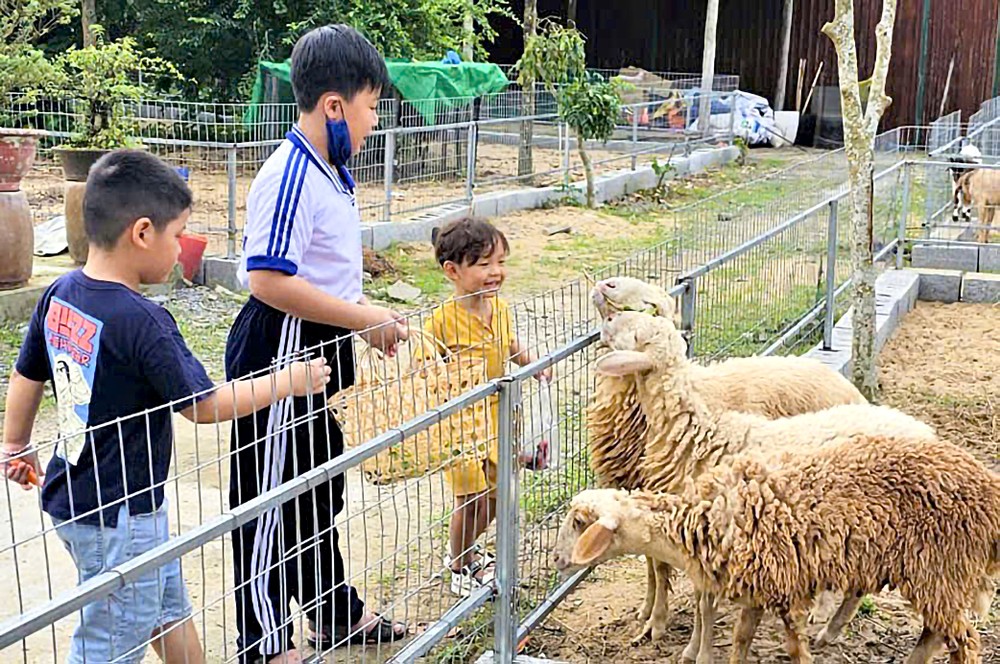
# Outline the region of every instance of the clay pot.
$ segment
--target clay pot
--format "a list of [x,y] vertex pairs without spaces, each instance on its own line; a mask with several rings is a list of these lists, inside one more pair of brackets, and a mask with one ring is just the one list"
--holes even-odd
[[83,203],[86,186],[85,182],[65,182],[64,200],[65,204],[64,210],[66,230],[69,252],[73,260],[78,264],[85,264],[88,253],[88,246],[83,217]]
[[90,168],[99,158],[111,151],[99,149],[81,149],[58,147],[53,150],[58,156],[64,173],[64,179],[70,182],[85,182],[89,173]]
[[15,192],[20,190],[20,183],[25,174],[30,171],[35,159],[38,134],[34,130],[0,129],[0,192]]
[[20,191],[0,192],[0,291],[20,287],[28,281],[32,273],[34,240],[31,210],[25,193]]

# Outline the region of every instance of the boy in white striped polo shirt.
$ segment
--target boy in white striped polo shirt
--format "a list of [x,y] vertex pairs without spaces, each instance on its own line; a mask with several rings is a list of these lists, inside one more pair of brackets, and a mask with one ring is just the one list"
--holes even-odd
[[[362,246],[353,180],[345,165],[377,125],[377,102],[389,79],[383,59],[365,38],[347,25],[320,27],[300,37],[292,53],[291,80],[300,114],[298,122],[259,171],[250,188],[239,278],[252,294],[230,331],[226,353],[227,377],[239,377],[287,360],[293,353],[319,346],[333,369],[328,392],[312,398],[288,399],[234,423],[231,445],[230,505],[240,505],[343,453],[343,436],[324,405],[332,394],[354,382],[354,359],[349,332],[377,328],[364,336],[371,345],[390,351],[407,335],[402,317],[386,308],[370,305],[362,293]],[[333,517],[343,509],[344,477],[340,477],[266,513],[233,533],[239,660],[296,663],[302,660],[292,641],[289,601],[293,596],[310,620],[310,641],[321,648],[346,640],[359,644],[393,641],[405,636],[405,626],[368,611],[352,586],[347,585]]]

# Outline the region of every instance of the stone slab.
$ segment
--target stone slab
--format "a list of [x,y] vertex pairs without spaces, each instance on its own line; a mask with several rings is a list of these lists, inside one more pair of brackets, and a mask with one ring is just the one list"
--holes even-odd
[[934,245],[918,244],[913,247],[911,261],[914,268],[922,268],[969,271],[974,272],[978,270],[979,256],[979,249],[974,246],[942,245]]
[[1000,273],[1000,245],[984,246],[979,248],[979,264],[978,271],[984,273]]
[[962,282],[961,293],[961,301],[971,303],[994,304],[1000,303],[1000,274],[974,273],[976,274],[966,274]]
[[959,301],[962,288],[963,272],[956,270],[950,270],[923,268],[915,270],[920,276],[919,292],[918,296],[920,300],[950,303]]

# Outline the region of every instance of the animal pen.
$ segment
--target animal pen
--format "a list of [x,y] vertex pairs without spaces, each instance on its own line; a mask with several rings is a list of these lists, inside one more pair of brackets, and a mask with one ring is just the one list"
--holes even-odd
[[[564,186],[583,176],[583,165],[571,132],[558,116],[554,98],[539,84],[530,99],[515,85],[507,91],[474,98],[415,100],[384,98],[379,102],[380,125],[349,165],[358,186],[358,207],[366,224],[409,220],[444,206],[468,206],[474,195],[529,186]],[[298,117],[294,103],[228,104],[149,100],[125,109],[145,147],[172,164],[184,170],[196,201],[189,229],[209,236],[208,254],[238,256],[248,188],[254,175]],[[615,134],[607,143],[587,142],[596,174],[647,165],[656,158],[661,164],[712,142],[732,143],[733,114],[715,114],[708,132],[697,130],[700,76],[662,73],[657,85],[639,85],[627,93]],[[23,182],[37,217],[48,218],[62,213],[63,182],[50,148],[70,135],[77,116],[73,99],[44,99],[25,116],[44,130],[36,166]],[[725,102],[738,85],[738,77],[720,74],[715,80],[710,102]],[[530,164],[520,159],[522,136],[531,136]]]
[[[334,403],[339,413],[365,413],[348,425],[349,451],[274,487],[256,499],[233,509],[228,506],[229,426],[195,426],[175,418],[173,471],[164,488],[173,530],[167,543],[78,587],[71,561],[39,507],[37,495],[5,484],[0,569],[8,581],[0,614],[0,661],[34,662],[62,661],[79,609],[91,602],[110,602],[140,576],[180,558],[208,661],[234,661],[236,632],[229,541],[231,531],[260,518],[269,519],[306,492],[324,491],[333,477],[345,477],[345,510],[337,519],[346,578],[375,609],[411,625],[412,636],[400,646],[354,646],[345,639],[316,655],[316,661],[468,661],[490,648],[499,662],[511,662],[519,646],[590,572],[559,579],[549,558],[556,530],[569,498],[592,483],[585,428],[586,406],[592,393],[598,322],[589,300],[589,280],[581,279],[512,305],[517,334],[542,359],[496,380],[476,383],[482,367],[425,357],[416,343],[393,359],[366,352],[356,338],[359,386]],[[669,214],[667,239],[591,276],[629,275],[661,285],[682,301],[683,324],[694,356],[700,360],[747,354],[798,353],[831,340],[834,322],[846,310],[849,275],[846,163],[843,151],[835,150]],[[876,259],[886,270],[903,266],[910,243],[946,230],[951,192],[948,158],[963,134],[978,143],[986,161],[1000,159],[1000,100],[992,100],[967,127],[954,115],[926,127],[899,128],[877,139],[874,220]],[[496,553],[496,582],[457,600],[447,592],[445,563],[448,522],[454,508],[440,472],[458,452],[472,454],[491,437],[499,444],[496,527],[487,543]],[[544,439],[558,442],[553,468],[540,471],[517,470],[518,450]],[[299,639],[311,616],[324,623],[329,606],[296,606],[287,619]],[[494,399],[498,402],[496,426],[477,430],[471,417]],[[50,440],[36,446],[44,459],[69,440]],[[294,413],[295,419],[327,426],[319,411]],[[551,366],[556,378],[548,387],[531,376]],[[411,315],[411,327],[423,327],[426,311]],[[394,211],[381,197],[368,206]],[[122,454],[143,441],[122,441]],[[299,575],[329,573],[299,568]],[[134,416],[148,422],[152,412]]]

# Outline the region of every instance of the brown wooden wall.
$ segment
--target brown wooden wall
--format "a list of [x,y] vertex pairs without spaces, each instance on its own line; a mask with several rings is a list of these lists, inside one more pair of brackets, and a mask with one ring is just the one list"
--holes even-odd
[[[651,70],[700,71],[706,0],[579,0],[577,25],[587,37],[590,66],[613,68],[637,64]],[[937,118],[951,58],[956,57],[946,113],[960,108],[965,119],[992,95],[999,4],[997,0],[932,0],[923,122]],[[718,34],[716,71],[740,74],[742,88],[773,100],[777,81],[782,0],[721,0]],[[893,102],[883,122],[883,128],[916,123],[922,0],[899,0],[888,89]],[[807,58],[806,89],[820,61],[826,62],[819,85],[836,85],[836,55],[830,41],[819,30],[833,15],[833,0],[796,0],[786,101],[793,105],[799,58]],[[869,77],[874,61],[874,29],[881,15],[880,0],[856,0],[856,28],[862,79]],[[514,62],[520,54],[521,34],[515,23],[502,23],[500,41],[491,49],[494,62]],[[564,15],[564,0],[538,0],[540,15]],[[523,0],[514,0],[512,10],[520,16]]]

